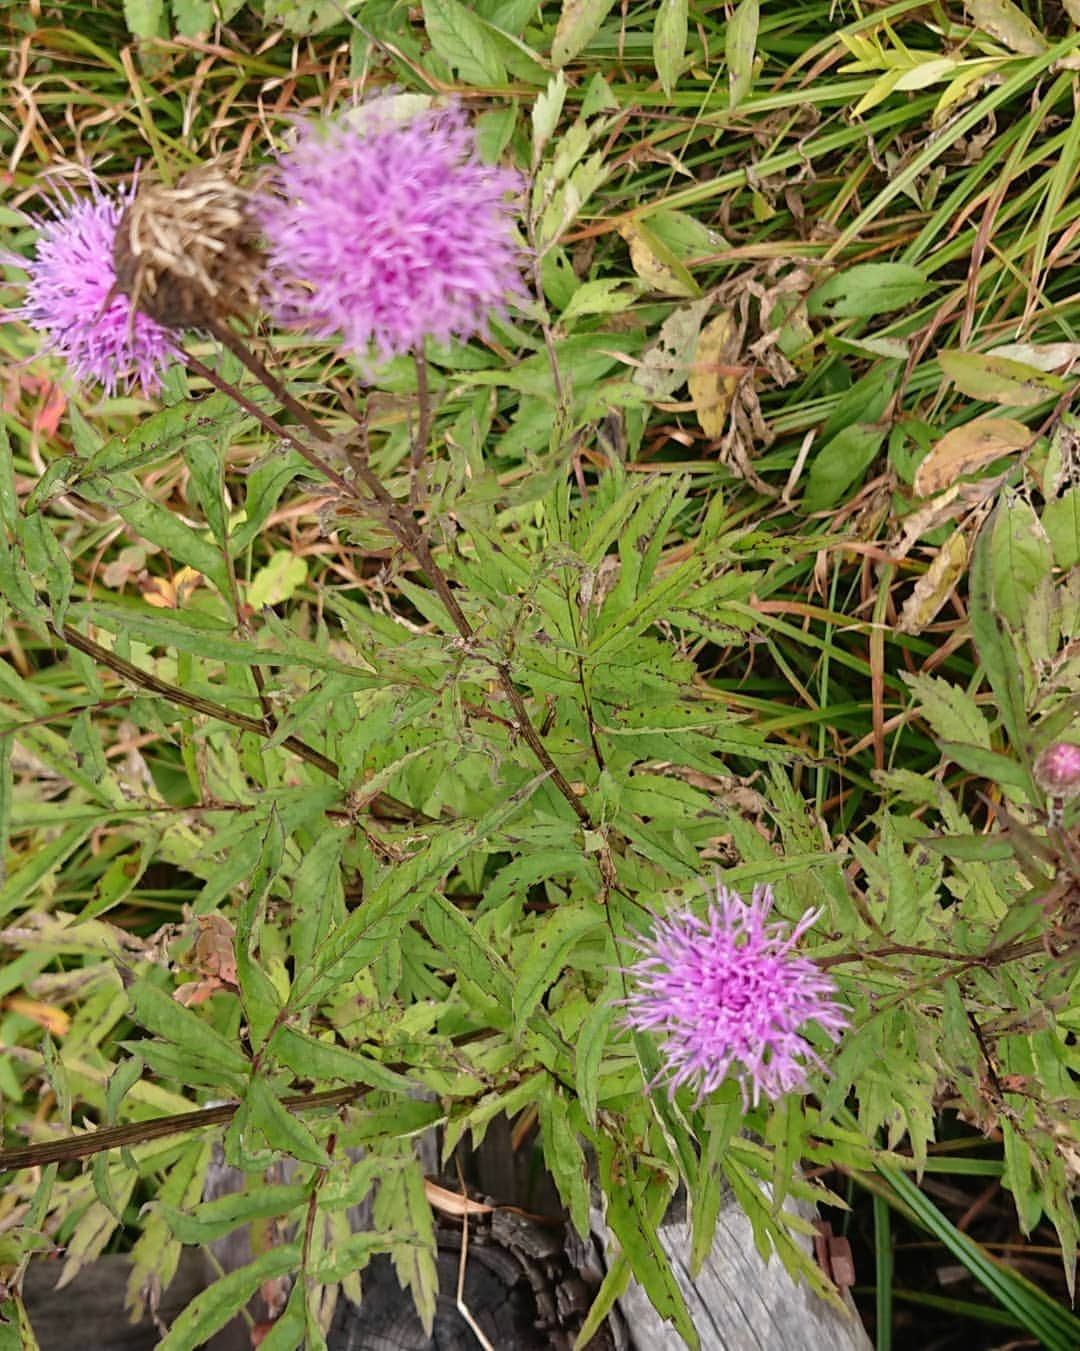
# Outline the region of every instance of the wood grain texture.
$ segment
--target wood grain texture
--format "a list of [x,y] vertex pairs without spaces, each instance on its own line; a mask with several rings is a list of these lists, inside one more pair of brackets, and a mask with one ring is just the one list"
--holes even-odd
[[[730,1194],[724,1197],[711,1253],[695,1279],[689,1272],[690,1234],[684,1212],[675,1204],[661,1228],[661,1237],[705,1351],[872,1351],[872,1345],[855,1313],[848,1318],[787,1275],[777,1257],[765,1263],[756,1250],[749,1221]],[[547,1244],[543,1252],[531,1252],[521,1235],[502,1231],[516,1218],[510,1209],[495,1216],[471,1242],[466,1265],[465,1301],[498,1351],[567,1347],[573,1342],[575,1303],[582,1317],[603,1277],[602,1248],[609,1242],[600,1210],[593,1211],[590,1242],[541,1227],[534,1238]],[[148,1319],[132,1326],[123,1305],[131,1265],[125,1256],[108,1256],[85,1268],[65,1289],[54,1289],[63,1263],[38,1260],[30,1265],[24,1287],[27,1308],[42,1351],[148,1351],[159,1343],[160,1331]],[[434,1351],[438,1347],[464,1351],[480,1345],[455,1307],[460,1235],[444,1223],[440,1228],[440,1291],[435,1337],[426,1337],[387,1259],[377,1259],[364,1275],[365,1299],[359,1308],[341,1299],[328,1340],[331,1351]],[[619,1317],[597,1337],[596,1351],[684,1351],[680,1336],[656,1314],[643,1291],[633,1283],[618,1303]],[[199,1251],[186,1250],[176,1278],[162,1297],[160,1316],[163,1327],[214,1277]],[[499,1169],[487,1160],[485,1181],[501,1180],[511,1194],[521,1186],[507,1166],[513,1153],[503,1131],[493,1131],[489,1151],[502,1157]],[[216,1258],[227,1271],[251,1259],[245,1229],[213,1244]],[[208,1180],[209,1197],[250,1186],[250,1180],[216,1160]],[[245,1351],[251,1341],[243,1319],[237,1318],[210,1343],[210,1351]],[[426,1172],[439,1171],[434,1132],[418,1145]],[[367,1206],[350,1215],[355,1229],[371,1223]],[[252,1305],[252,1316],[264,1319],[266,1311]],[[799,1205],[798,1212],[812,1219],[815,1212]]]
[[[701,1340],[701,1351],[873,1351],[873,1346],[852,1306],[848,1317],[813,1293],[805,1284],[793,1282],[776,1256],[764,1263],[755,1247],[751,1224],[730,1194],[722,1205],[712,1249],[700,1272],[692,1278],[689,1268],[691,1232],[684,1216],[674,1212],[664,1223],[659,1234]],[[657,1315],[643,1290],[633,1282],[618,1304],[632,1332],[634,1351],[685,1351],[684,1343],[674,1329]],[[814,1217],[813,1211],[798,1207],[800,1213]]]

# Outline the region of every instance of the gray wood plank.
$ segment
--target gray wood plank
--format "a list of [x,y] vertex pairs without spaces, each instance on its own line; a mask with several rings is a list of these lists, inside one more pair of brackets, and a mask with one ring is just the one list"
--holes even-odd
[[[69,1284],[57,1291],[56,1284],[64,1265],[62,1261],[32,1260],[23,1281],[23,1296],[30,1322],[41,1351],[149,1351],[160,1343],[160,1330],[149,1317],[133,1324],[123,1304],[132,1267],[126,1255],[106,1255],[82,1269]],[[162,1327],[166,1327],[206,1284],[206,1268],[202,1255],[193,1249],[184,1251],[174,1280],[162,1295],[159,1313]]]
[[[801,1283],[793,1282],[776,1256],[764,1263],[755,1246],[750,1222],[730,1194],[722,1205],[712,1251],[695,1278],[688,1269],[691,1246],[690,1227],[681,1215],[670,1215],[660,1230],[661,1243],[669,1258],[700,1338],[702,1351],[873,1351],[873,1346],[849,1298],[850,1316],[845,1316]],[[684,1343],[675,1330],[656,1313],[642,1288],[633,1282],[618,1304],[631,1330],[634,1351],[685,1351]],[[800,1212],[813,1218],[813,1212],[798,1206]],[[597,1212],[596,1221],[601,1232],[604,1223]],[[806,1251],[813,1246],[805,1239]]]

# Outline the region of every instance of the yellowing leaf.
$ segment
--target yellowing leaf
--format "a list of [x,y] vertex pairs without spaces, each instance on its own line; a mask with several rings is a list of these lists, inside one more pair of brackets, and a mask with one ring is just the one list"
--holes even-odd
[[56,1006],[19,995],[13,995],[4,1000],[4,1007],[37,1023],[55,1037],[62,1037],[68,1032],[71,1020],[69,1015],[62,1009]]
[[1009,58],[1000,57],[964,62],[955,78],[949,82],[938,101],[931,117],[931,125],[935,130],[942,125],[958,104],[974,98],[982,86]]
[[956,57],[943,56],[930,58],[919,62],[908,70],[903,71],[895,87],[901,91],[918,90],[952,77],[956,72],[960,62]]
[[722,311],[701,330],[688,380],[689,394],[702,429],[709,438],[718,438],[723,435],[742,371],[734,365],[739,355],[740,337],[737,324],[730,312]]
[[553,65],[558,69],[578,55],[598,31],[615,0],[564,0],[552,43],[551,57]]
[[926,573],[918,581],[903,607],[898,627],[899,632],[913,634],[921,632],[935,617],[955,588],[965,569],[968,557],[968,548],[965,535],[956,529],[938,551]]
[[700,291],[687,269],[657,235],[645,225],[631,221],[621,226],[618,231],[629,246],[631,263],[635,272],[651,289],[678,296],[697,297]]
[[305,559],[284,551],[277,551],[271,558],[268,563],[255,574],[248,591],[247,599],[252,608],[258,610],[265,606],[279,604],[289,599],[307,578],[307,565]]
[[1047,46],[1046,40],[1031,20],[1010,0],[966,0],[966,9],[977,26],[1013,51],[1023,55],[1036,56],[1045,51]]
[[661,327],[656,340],[650,345],[633,377],[634,383],[644,389],[653,400],[669,399],[678,388],[686,382],[704,316],[711,303],[708,297],[673,309]]
[[203,574],[188,566],[184,566],[176,572],[173,578],[154,576],[146,576],[140,583],[140,589],[144,599],[150,607],[164,609],[180,609],[203,580]]
[[1065,383],[1059,378],[1017,361],[998,356],[948,349],[939,353],[938,361],[945,375],[965,394],[972,398],[1007,405],[1026,407],[1035,405],[1064,392]]
[[957,478],[1001,457],[1022,449],[1032,441],[1034,435],[1028,428],[1013,419],[985,417],[975,419],[945,434],[933,447],[916,471],[913,489],[918,496],[926,497],[949,487]]

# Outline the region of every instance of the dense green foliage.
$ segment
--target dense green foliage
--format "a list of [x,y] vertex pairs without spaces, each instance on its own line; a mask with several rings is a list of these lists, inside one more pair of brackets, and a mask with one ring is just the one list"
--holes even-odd
[[[0,894],[0,1081],[8,1145],[47,1141],[88,1124],[132,1126],[129,1147],[13,1176],[3,1262],[60,1242],[73,1266],[93,1259],[123,1230],[134,1237],[136,1306],[175,1268],[181,1248],[275,1216],[298,1223],[179,1319],[161,1346],[196,1347],[268,1278],[303,1272],[266,1347],[319,1346],[329,1286],[357,1292],[357,1269],[381,1246],[429,1319],[436,1295],[431,1216],[412,1136],[438,1123],[449,1148],[502,1113],[535,1115],[545,1162],[579,1231],[597,1183],[619,1249],[588,1324],[596,1326],[633,1273],[691,1346],[697,1341],[655,1229],[680,1182],[688,1193],[697,1259],[708,1252],[723,1180],[791,1270],[830,1294],[784,1196],[841,1203],[820,1176],[867,1178],[946,1240],[1014,1319],[1048,1347],[1075,1347],[1080,1323],[952,1228],[916,1186],[946,1108],[1003,1143],[983,1165],[1011,1194],[1024,1232],[1052,1223],[1071,1283],[1076,1251],[1079,844],[1076,807],[1046,797],[1031,768],[1048,742],[1075,734],[1080,666],[1080,436],[1067,408],[1080,351],[1075,181],[1080,155],[1075,7],[893,5],[861,16],[814,3],[784,7],[489,0],[228,3],[213,41],[214,4],[128,0],[124,17],[83,5],[8,14],[17,119],[0,128],[15,194],[0,215],[12,250],[30,255],[42,176],[88,157],[117,182],[140,160],[165,175],[217,153],[254,167],[297,110],[340,105],[361,84],[467,96],[486,152],[533,174],[521,228],[536,260],[537,300],[480,342],[427,352],[426,398],[411,361],[395,361],[366,386],[331,345],[260,333],[252,341],[334,442],[327,458],[356,477],[340,491],[272,431],[304,432],[291,409],[207,339],[191,348],[252,402],[246,410],[178,366],[160,407],[72,388],[22,325],[5,326],[7,451],[0,457],[1,819],[7,862]],[[744,1112],[734,1084],[702,1105],[644,1088],[658,1070],[654,1045],[618,1027],[627,937],[718,870],[735,890],[771,882],[784,917],[823,908],[804,948],[834,974],[854,1024],[812,1092]],[[240,1104],[219,1138],[253,1185],[242,1196],[201,1201],[212,1132],[139,1139],[145,1122],[223,1100]],[[349,1236],[345,1211],[376,1184],[375,1235]],[[421,483],[411,482],[410,449],[421,406],[432,408]],[[374,505],[358,466],[416,512]],[[288,1183],[261,1185],[266,1166],[284,1154],[297,1161]],[[334,1104],[286,1110],[285,1099],[345,1088]]]

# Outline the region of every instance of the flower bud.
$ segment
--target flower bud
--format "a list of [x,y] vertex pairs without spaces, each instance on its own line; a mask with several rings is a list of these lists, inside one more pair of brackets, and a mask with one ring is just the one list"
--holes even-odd
[[1070,798],[1080,792],[1080,746],[1062,741],[1049,744],[1039,756],[1034,767],[1035,779],[1044,792],[1053,797]]

